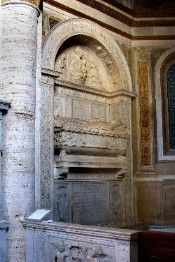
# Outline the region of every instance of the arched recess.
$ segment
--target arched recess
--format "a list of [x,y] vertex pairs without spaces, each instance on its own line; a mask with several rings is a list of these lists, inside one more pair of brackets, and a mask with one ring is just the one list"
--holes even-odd
[[157,126],[157,143],[158,161],[174,161],[175,159],[175,154],[169,154],[166,149],[167,134],[168,133],[165,116],[167,113],[167,104],[165,100],[166,98],[166,80],[168,69],[169,69],[171,65],[175,63],[175,48],[166,51],[161,55],[156,64],[155,69],[155,86],[156,104]]
[[[43,103],[42,111],[46,112],[41,118],[41,140],[43,144],[41,147],[41,163],[42,167],[41,188],[41,195],[47,198],[54,186],[54,218],[58,221],[71,222],[89,224],[109,224],[121,225],[124,221],[127,223],[132,220],[133,213],[132,190],[132,161],[131,138],[131,100],[134,95],[132,91],[132,85],[131,78],[128,66],[123,54],[113,37],[98,25],[85,19],[72,19],[57,25],[50,33],[47,37],[43,46],[42,59],[42,94],[41,103]],[[56,66],[63,53],[68,58],[67,69],[70,70],[72,60],[77,48],[84,52],[86,58],[94,63],[98,63],[100,72],[104,73],[108,79],[104,84],[108,86],[101,89],[100,85],[96,88],[87,82],[72,82],[67,79],[62,80]],[[49,174],[53,173],[52,166],[50,163],[50,171],[47,167],[46,155],[53,154],[51,149],[54,145],[54,181],[49,183]],[[81,209],[85,203],[78,202],[81,195],[81,188],[84,188],[83,197],[83,202],[89,201],[89,195],[94,202],[94,205],[88,205],[87,216]],[[49,108],[48,102],[49,98],[53,104],[50,108],[53,115],[46,117],[47,111],[46,107]],[[93,216],[98,205],[100,212]],[[69,210],[78,206],[78,210]],[[74,196],[78,195],[77,199],[72,196],[74,190]],[[97,193],[97,198],[92,195]],[[54,144],[53,141],[53,132],[54,134]],[[50,146],[48,141],[50,138]],[[74,217],[70,216],[74,213]],[[59,210],[62,210],[61,215]]]
[[[48,35],[45,42],[43,47],[42,58],[42,68],[54,70],[55,63],[56,57],[61,47],[68,39],[72,38],[72,40],[76,39],[86,45],[90,47],[102,61],[106,68],[106,69],[110,74],[112,78],[112,83],[116,88],[114,87],[116,91],[123,90],[132,92],[132,83],[130,74],[128,66],[124,56],[121,50],[116,42],[111,35],[106,32],[103,28],[91,21],[84,19],[80,19],[75,19],[67,20],[62,23],[57,25]],[[118,77],[121,79],[117,82]]]

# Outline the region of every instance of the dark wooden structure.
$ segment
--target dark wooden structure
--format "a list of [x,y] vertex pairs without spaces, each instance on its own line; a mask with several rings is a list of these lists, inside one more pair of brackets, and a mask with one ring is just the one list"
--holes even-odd
[[173,228],[169,228],[157,229],[151,228],[139,232],[138,245],[138,254],[139,258],[138,261],[141,262],[175,262],[175,229]]

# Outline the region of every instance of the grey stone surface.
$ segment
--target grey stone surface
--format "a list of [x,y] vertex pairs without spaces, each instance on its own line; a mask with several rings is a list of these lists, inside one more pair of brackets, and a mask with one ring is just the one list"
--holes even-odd
[[73,223],[88,224],[94,225],[97,224],[107,224],[108,216],[109,213],[108,208],[109,205],[108,200],[109,202],[108,195],[108,191],[107,189],[108,185],[107,183],[99,182],[78,182],[74,184],[73,183],[72,194],[72,205]]
[[118,226],[122,225],[123,215],[123,201],[124,199],[122,195],[122,181],[91,181],[90,178],[88,182],[86,177],[86,181],[63,181],[59,180],[54,182],[54,193],[55,197],[54,202],[54,212],[55,216],[54,218],[56,221],[74,223],[78,224],[93,225],[113,225]]

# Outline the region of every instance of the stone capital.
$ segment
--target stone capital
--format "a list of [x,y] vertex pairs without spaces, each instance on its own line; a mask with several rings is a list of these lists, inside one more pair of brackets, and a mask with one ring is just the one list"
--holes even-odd
[[43,0],[15,0],[17,1],[11,0],[1,0],[2,4],[6,3],[7,4],[11,2],[16,2],[14,3],[20,2],[25,3],[29,3],[41,9],[42,9],[42,6]]

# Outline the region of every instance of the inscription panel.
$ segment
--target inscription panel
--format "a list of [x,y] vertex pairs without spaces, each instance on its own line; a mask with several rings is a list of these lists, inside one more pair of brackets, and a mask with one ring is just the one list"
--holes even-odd
[[73,184],[73,196],[72,194],[73,200],[73,223],[90,224],[105,224],[107,223],[108,211],[108,196],[107,183],[93,182],[80,182],[82,183],[77,183]]
[[93,224],[93,225],[98,224],[103,225],[108,223],[109,213],[109,187],[107,182],[86,181],[74,182],[69,181],[65,182],[61,181],[55,181],[55,187],[54,185],[55,193],[55,199],[54,208],[55,220],[58,221],[71,223],[88,224],[88,225]]

